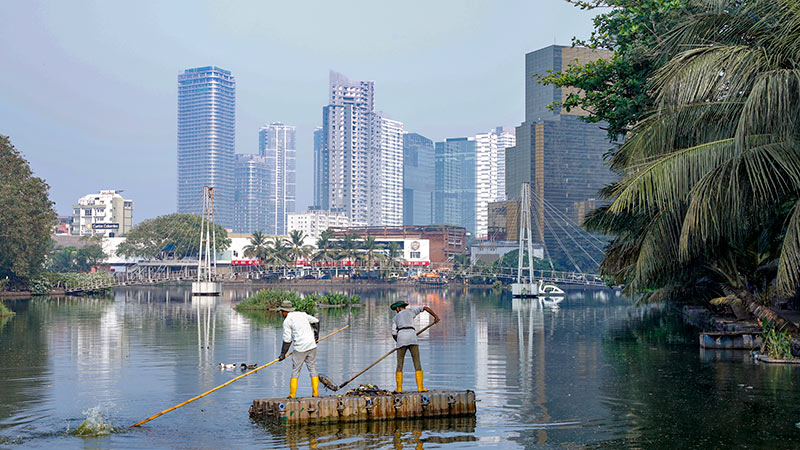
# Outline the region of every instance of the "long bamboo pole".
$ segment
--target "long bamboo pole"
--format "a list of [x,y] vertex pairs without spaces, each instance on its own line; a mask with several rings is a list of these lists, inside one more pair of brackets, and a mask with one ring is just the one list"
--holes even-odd
[[[172,407],[162,411],[150,417],[132,425],[129,428],[137,427],[154,419],[162,415],[172,411],[201,398],[222,388],[240,379],[250,375],[279,361],[279,358],[272,361],[248,372],[232,379],[202,394],[196,396],[190,399]],[[317,343],[335,334],[340,332],[349,327],[349,324],[319,339]],[[290,355],[294,352],[289,352],[286,356]]]
[[[339,390],[361,375],[395,352],[398,348],[394,348],[360,372],[355,375],[346,381],[336,387],[335,391]],[[438,322],[433,322],[417,332],[416,334],[419,335],[437,323]]]

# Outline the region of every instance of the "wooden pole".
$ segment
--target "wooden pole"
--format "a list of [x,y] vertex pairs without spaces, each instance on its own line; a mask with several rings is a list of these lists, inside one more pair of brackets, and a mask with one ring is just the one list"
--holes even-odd
[[[338,390],[342,388],[358,377],[363,374],[370,369],[389,356],[397,350],[397,348],[394,348],[360,372],[338,386],[335,390]],[[419,335],[433,326],[437,322],[433,322],[422,329],[415,334]]]
[[[240,379],[250,375],[279,361],[279,358],[241,375],[236,377],[206,392],[156,414],[132,425],[129,428],[137,427],[154,419],[162,415],[172,411],[192,402],[208,395]],[[349,327],[349,324],[321,338],[316,342],[319,342],[335,334],[340,332]],[[291,355],[294,352],[289,352],[287,356]]]

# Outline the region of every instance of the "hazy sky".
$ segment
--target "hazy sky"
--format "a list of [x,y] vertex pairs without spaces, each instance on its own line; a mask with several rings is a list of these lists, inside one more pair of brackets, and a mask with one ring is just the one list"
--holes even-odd
[[573,36],[589,37],[593,13],[580,10],[562,0],[494,1],[243,1],[211,2],[189,1],[60,1],[0,0],[0,134],[7,135],[30,162],[35,173],[49,182],[58,213],[67,216],[78,197],[103,189],[120,189],[135,202],[134,218],[136,222],[175,210],[177,76],[185,68],[214,65],[230,70],[236,78],[236,153],[257,153],[257,129],[273,120],[297,126],[298,184],[297,211],[303,211],[312,201],[312,132],[321,123],[330,68],[353,78],[375,80],[376,109],[405,124],[405,129],[438,140],[484,132],[498,125],[517,126],[524,118],[524,53],[555,43],[569,45]]

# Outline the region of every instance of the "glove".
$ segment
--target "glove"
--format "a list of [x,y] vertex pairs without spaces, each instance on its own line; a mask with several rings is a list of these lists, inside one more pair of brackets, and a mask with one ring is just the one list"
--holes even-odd
[[280,355],[278,359],[279,361],[283,361],[284,360],[289,349],[291,345],[291,342],[283,342],[283,343]]
[[311,324],[311,325],[313,329],[314,333],[315,342],[320,340],[319,339],[320,323],[319,322]]

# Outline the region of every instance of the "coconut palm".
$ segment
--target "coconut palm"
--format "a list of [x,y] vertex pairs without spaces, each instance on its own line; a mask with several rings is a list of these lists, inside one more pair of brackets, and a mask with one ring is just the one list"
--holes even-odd
[[279,237],[273,237],[272,241],[268,243],[268,250],[265,256],[265,264],[272,268],[281,267],[285,275],[286,264],[289,262],[289,249],[284,239]]
[[297,274],[297,265],[299,260],[307,258],[312,254],[313,248],[312,246],[304,244],[306,236],[302,231],[294,230],[290,232],[288,243],[289,251],[295,266],[295,271]]
[[722,296],[740,302],[754,315],[786,324],[755,299],[774,281],[786,292],[794,292],[800,281],[800,91],[800,0],[721,1],[705,0],[698,2],[701,12],[690,14],[663,38],[658,50],[665,64],[651,81],[657,107],[633,129],[611,160],[611,166],[622,178],[602,192],[612,203],[589,216],[587,228],[616,235],[606,254],[601,270],[632,292],[648,292],[649,299],[662,299],[671,295],[702,291],[707,297]]
[[260,231],[254,231],[250,238],[250,243],[243,248],[244,256],[250,258],[254,258],[260,260],[265,260],[269,249],[269,244],[265,235]]
[[362,257],[365,262],[367,266],[367,270],[373,270],[373,266],[375,261],[379,261],[383,256],[381,252],[383,246],[377,243],[374,236],[369,236],[361,243],[360,247],[363,252]]
[[386,263],[389,268],[403,267],[403,262],[404,260],[402,256],[403,252],[398,242],[391,242],[385,246],[386,252]]
[[[322,263],[324,264],[336,261],[337,252],[331,239],[332,239],[334,234],[330,228],[322,232],[316,243],[317,250],[313,255],[313,261],[317,263]],[[338,276],[338,270],[336,270],[337,274]]]
[[340,250],[338,253],[340,260],[344,260],[349,261],[354,263],[358,259],[359,253],[358,249],[360,245],[359,241],[360,237],[356,234],[347,234],[344,238],[339,244]]

